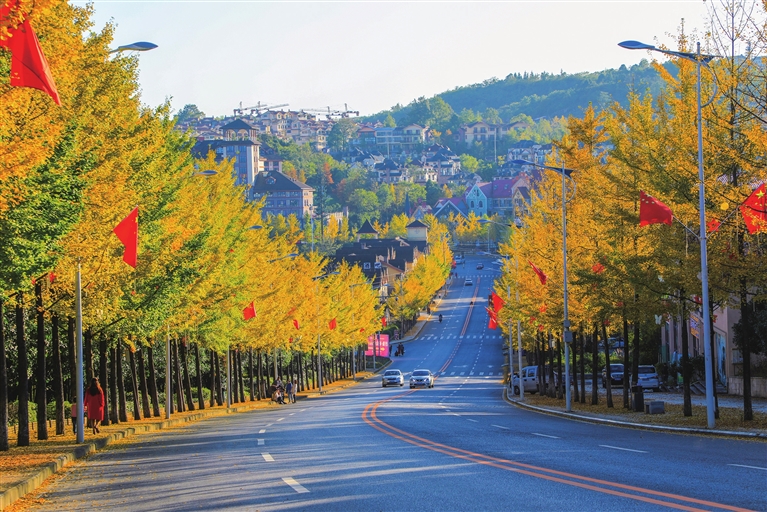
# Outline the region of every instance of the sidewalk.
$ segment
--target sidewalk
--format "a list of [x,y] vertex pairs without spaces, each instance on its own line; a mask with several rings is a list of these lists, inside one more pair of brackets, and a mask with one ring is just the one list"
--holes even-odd
[[[102,433],[94,436],[86,428],[86,440],[84,444],[77,444],[70,426],[64,436],[51,435],[48,441],[39,441],[31,438],[29,447],[18,448],[13,445],[9,452],[0,452],[0,512],[42,485],[47,479],[66,466],[95,452],[131,436],[165,429],[182,427],[197,421],[221,415],[240,413],[261,409],[288,407],[276,404],[270,400],[237,403],[229,408],[218,406],[201,410],[174,413],[169,420],[157,418],[146,418],[142,420],[101,427]],[[372,372],[358,372],[356,381],[344,379],[323,386],[323,395],[356,385],[361,381],[374,376]],[[316,390],[308,390],[297,394],[297,400],[317,398],[321,394]]]

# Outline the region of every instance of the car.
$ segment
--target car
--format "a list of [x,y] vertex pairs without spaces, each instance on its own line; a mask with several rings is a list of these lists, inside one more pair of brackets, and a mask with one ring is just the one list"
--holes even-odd
[[473,281],[470,279],[466,279],[465,282],[465,286],[471,286],[473,285]]
[[387,387],[387,385],[397,385],[401,387],[404,385],[404,377],[401,371],[396,369],[389,369],[391,370],[386,370],[382,377],[382,387]]
[[639,365],[638,368],[637,381],[637,385],[645,389],[651,389],[654,391],[660,391],[660,380],[658,375],[654,366],[650,365]]
[[409,382],[410,389],[420,386],[430,388],[434,388],[434,377],[430,370],[426,369],[417,369],[412,372]]
[[[525,393],[534,393],[538,390],[537,375],[538,366],[528,366],[522,368],[522,380]],[[520,393],[519,375],[515,373],[510,383],[510,386],[513,390],[513,394],[519,395]]]
[[465,262],[464,258],[461,256],[456,256],[455,255],[454,260],[456,264],[461,264]]
[[[611,385],[622,385],[623,380],[624,368],[624,364],[610,364],[610,379]],[[603,388],[606,388],[607,376],[607,371],[606,366],[602,371],[602,380]]]
[[484,264],[482,263],[478,263],[476,267],[477,270],[481,270],[484,269]]

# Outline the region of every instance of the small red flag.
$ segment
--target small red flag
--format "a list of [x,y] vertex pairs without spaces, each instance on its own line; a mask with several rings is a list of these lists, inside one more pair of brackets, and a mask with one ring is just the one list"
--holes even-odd
[[336,318],[334,318],[329,322],[328,326],[331,331],[337,327],[337,323]]
[[640,227],[658,223],[663,223],[669,225],[673,224],[673,214],[670,208],[660,201],[644,193],[644,191],[640,191],[640,211],[639,213]]
[[299,323],[297,319],[293,319],[293,324],[294,326],[298,331],[299,327]]
[[601,263],[597,263],[592,266],[592,271],[597,274],[601,274],[605,269],[604,265],[601,264]]
[[767,189],[764,182],[742,203],[740,207],[747,229],[750,234],[755,234],[763,231],[767,231]]
[[721,225],[721,223],[718,219],[714,218],[711,218],[707,223],[707,230],[712,233],[714,233],[718,231]]
[[381,319],[382,323],[382,326],[385,327],[387,326],[387,322],[386,317],[382,317]]
[[496,313],[505,305],[505,301],[502,299],[493,291],[491,294],[491,298],[493,306],[493,308]]
[[360,328],[359,333],[360,331],[360,333],[365,331],[365,329],[364,328]]
[[243,317],[245,321],[246,321],[257,316],[254,305],[254,302],[251,302],[247,307],[243,309]]
[[[10,86],[29,87],[44,91],[52,98],[57,105],[62,105],[47,61],[40,46],[39,41],[28,20],[24,20],[17,28],[9,28],[10,38],[0,41],[0,46],[8,49],[11,53]],[[7,11],[4,7],[1,11]]]
[[53,272],[49,272],[48,279],[49,277],[49,283],[51,283],[52,284],[55,280],[56,277],[54,273]]
[[488,328],[491,329],[497,329],[498,326],[497,321],[497,316],[496,312],[491,309],[486,307],[486,311],[488,312],[489,318]]
[[528,259],[528,262],[538,277],[541,283],[541,284],[545,285],[547,280],[547,275],[537,267],[530,261]]
[[123,257],[123,261],[134,268],[136,268],[137,260],[138,232],[138,207],[136,207],[112,230],[125,247]]

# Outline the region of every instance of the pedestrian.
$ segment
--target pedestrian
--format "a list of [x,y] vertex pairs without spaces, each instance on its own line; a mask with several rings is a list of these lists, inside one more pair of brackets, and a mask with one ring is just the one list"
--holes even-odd
[[87,404],[88,412],[89,427],[93,429],[93,434],[99,433],[100,431],[98,427],[100,422],[104,420],[104,410],[105,400],[103,391],[99,384],[99,379],[95,377],[91,379],[91,383],[85,395],[85,403]]
[[291,401],[291,397],[293,393],[293,383],[292,381],[288,381],[285,387],[285,390],[287,394],[288,402],[289,403],[294,403]]
[[297,381],[295,378],[293,381],[292,390],[289,396],[289,399],[291,403],[295,404],[296,400],[296,396],[298,385],[297,386]]
[[77,434],[77,416],[78,410],[77,402],[73,402],[71,405],[71,419],[72,423],[73,433]]

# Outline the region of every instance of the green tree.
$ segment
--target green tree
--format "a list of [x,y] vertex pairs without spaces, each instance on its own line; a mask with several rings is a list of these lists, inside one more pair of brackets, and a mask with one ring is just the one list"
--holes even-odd
[[187,104],[178,112],[175,119],[177,123],[182,123],[191,121],[195,121],[205,117],[204,112],[200,111],[195,104]]

